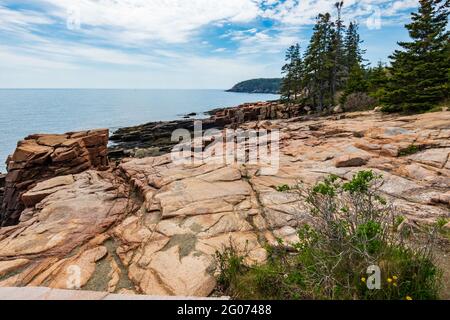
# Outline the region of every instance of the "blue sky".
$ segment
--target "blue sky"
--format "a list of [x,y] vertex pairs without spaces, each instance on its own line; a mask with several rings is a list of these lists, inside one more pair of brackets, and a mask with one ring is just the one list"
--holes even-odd
[[[0,0],[0,88],[228,88],[238,81],[259,77],[279,77],[285,50],[289,45],[299,42],[304,49],[307,45],[314,19],[321,12],[333,12],[334,0],[106,0],[34,0],[20,1]],[[343,14],[345,22],[356,21],[360,24],[360,32],[367,52],[366,57],[370,62],[387,61],[390,53],[397,47],[395,42],[409,39],[403,26],[418,5],[418,0],[346,0]]]

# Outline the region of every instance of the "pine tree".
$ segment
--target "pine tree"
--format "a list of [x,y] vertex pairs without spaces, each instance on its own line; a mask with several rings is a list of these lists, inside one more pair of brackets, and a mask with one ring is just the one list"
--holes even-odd
[[287,50],[285,59],[286,63],[282,68],[282,72],[284,75],[281,88],[281,94],[283,98],[289,101],[296,98],[301,92],[301,84],[303,77],[303,65],[301,59],[300,48],[299,44],[297,44],[292,46]]
[[333,27],[330,18],[330,13],[320,14],[317,18],[313,34],[306,52],[304,60],[305,66],[305,82],[307,86],[311,102],[318,112],[322,111],[328,101],[330,102],[329,92],[330,84],[330,76],[334,61],[330,52],[332,49],[331,47],[333,31]]
[[351,22],[346,32],[344,48],[345,52],[345,68],[349,74],[356,64],[361,66],[364,60],[363,57],[365,50],[362,50],[360,45],[364,42],[360,38],[358,31],[359,28],[357,23]]
[[390,58],[392,61],[390,71],[392,75],[387,87],[387,93],[383,99],[385,106],[385,111],[396,112],[396,111],[417,112],[427,111],[445,99],[449,99],[449,82],[450,54],[449,33],[446,29],[449,13],[449,1],[437,0],[420,0],[420,6],[417,13],[412,13],[412,22],[405,26],[409,32],[412,41],[398,43],[404,50],[396,50]]
[[349,78],[346,84],[346,87],[343,94],[340,99],[340,104],[345,104],[347,98],[350,94],[355,93],[367,93],[369,86],[366,75],[365,70],[359,64],[355,64],[352,69],[349,75]]
[[386,66],[380,61],[376,67],[370,68],[367,72],[367,78],[368,92],[370,96],[379,100],[381,98],[386,94],[386,86],[388,82],[388,71]]
[[304,64],[303,62],[299,44],[297,44],[296,47],[296,55],[294,61],[294,71],[293,69],[294,75],[295,88],[294,93],[295,99],[299,99],[297,98],[302,95],[302,93],[304,90]]
[[337,91],[342,88],[343,83],[343,79],[345,75],[344,49],[343,45],[344,43],[342,34],[345,27],[342,20],[342,10],[344,3],[343,1],[335,3],[335,6],[337,10],[338,17],[335,23],[335,31],[333,34],[333,48],[332,52],[334,61],[331,77],[331,98],[334,105],[334,98]]

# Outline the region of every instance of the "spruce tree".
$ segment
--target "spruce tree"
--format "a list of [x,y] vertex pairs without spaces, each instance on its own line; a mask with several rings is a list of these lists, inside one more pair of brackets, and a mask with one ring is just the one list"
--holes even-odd
[[359,64],[355,64],[350,72],[348,81],[347,81],[345,89],[343,94],[340,99],[340,104],[345,104],[347,98],[350,94],[355,93],[367,93],[369,87],[366,76],[365,70]]
[[330,102],[330,74],[332,73],[333,63],[333,58],[330,53],[333,33],[333,26],[330,20],[330,13],[320,14],[317,18],[313,34],[306,52],[304,60],[305,66],[305,82],[307,86],[311,102],[318,112],[322,111],[326,104]]
[[282,98],[289,101],[296,96],[300,89],[298,88],[299,84],[299,76],[298,72],[300,61],[300,48],[299,43],[288,48],[285,59],[286,63],[282,68],[282,74],[284,75],[281,87],[281,94]]
[[338,17],[335,23],[335,31],[333,34],[333,46],[332,51],[334,62],[331,77],[331,97],[333,105],[334,103],[334,98],[337,91],[342,88],[343,84],[343,80],[346,73],[345,68],[344,49],[343,45],[344,43],[342,34],[345,27],[342,20],[342,10],[344,3],[342,0],[341,2],[334,3],[337,10]]
[[360,45],[361,45],[363,41],[361,41],[358,31],[359,28],[357,23],[353,22],[350,22],[349,26],[346,33],[345,40],[344,48],[345,52],[345,68],[349,74],[356,65],[360,65],[361,66],[364,60],[363,57],[365,50],[362,50]]
[[386,66],[380,61],[376,67],[370,68],[367,72],[367,78],[368,92],[370,96],[379,100],[381,98],[386,94],[386,87],[388,80],[388,71]]
[[396,50],[390,58],[392,60],[390,69],[391,77],[387,87],[387,93],[383,99],[385,106],[384,110],[392,112],[400,111],[411,112],[421,112],[429,110],[444,100],[449,98],[449,82],[450,54],[449,33],[446,29],[449,13],[449,6],[448,1],[438,0],[420,0],[420,6],[417,13],[412,13],[412,22],[405,26],[409,32],[412,41],[398,43],[404,50]]

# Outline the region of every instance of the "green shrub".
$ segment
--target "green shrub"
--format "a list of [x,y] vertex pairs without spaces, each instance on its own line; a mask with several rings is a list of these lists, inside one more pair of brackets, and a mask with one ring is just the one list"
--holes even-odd
[[368,110],[372,109],[378,104],[378,100],[368,95],[367,93],[363,92],[354,92],[356,93],[352,93],[345,97],[345,102],[343,103],[343,107],[346,112],[359,111]]
[[437,220],[436,224],[439,230],[443,228],[449,221],[447,218],[439,217]]
[[[440,272],[434,264],[430,246],[422,247],[408,243],[396,229],[404,219],[394,215],[392,207],[377,193],[383,179],[371,171],[360,171],[349,182],[343,182],[336,176],[330,176],[309,189],[291,188],[289,192],[296,192],[309,205],[314,225],[302,225],[298,230],[298,243],[287,245],[280,240],[277,246],[267,246],[268,258],[265,264],[249,266],[245,264],[245,257],[230,253],[226,250],[218,257],[228,259],[227,263],[222,262],[218,277],[222,292],[238,299],[438,299]],[[381,290],[370,290],[367,285],[368,277],[368,266],[378,266],[381,272]]]
[[422,148],[418,146],[414,145],[411,145],[407,147],[403,149],[402,148],[399,152],[399,157],[411,155],[419,152],[423,149]]
[[283,185],[277,186],[276,189],[278,192],[285,192],[290,190],[291,189],[290,186],[289,186],[285,184]]
[[228,247],[225,247],[223,251],[216,251],[216,261],[219,274],[217,279],[217,283],[219,290],[224,288],[231,289],[236,282],[237,277],[249,268],[244,265],[244,261],[246,253],[244,252],[240,252],[231,240]]

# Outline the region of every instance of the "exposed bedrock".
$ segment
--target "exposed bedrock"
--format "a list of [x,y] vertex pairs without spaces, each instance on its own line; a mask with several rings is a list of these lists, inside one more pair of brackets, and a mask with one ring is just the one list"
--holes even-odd
[[364,112],[348,114],[342,120],[331,117],[311,120],[286,119],[243,123],[240,127],[279,129],[281,133],[279,172],[264,175],[259,165],[181,164],[173,163],[169,155],[123,160],[115,169],[102,172],[91,170],[76,174],[72,172],[36,183],[21,196],[24,206],[19,225],[0,228],[0,286],[42,286],[60,289],[73,288],[123,294],[172,295],[183,296],[210,296],[215,287],[215,252],[233,241],[238,248],[247,249],[249,262],[260,262],[266,259],[265,245],[282,237],[287,243],[298,240],[296,230],[300,224],[313,221],[308,209],[293,193],[277,192],[277,185],[294,185],[301,180],[308,187],[332,172],[346,180],[359,170],[371,169],[383,175],[385,182],[381,189],[387,199],[394,203],[396,211],[411,223],[432,224],[440,217],[450,218],[450,111],[403,117]]
[[109,133],[106,129],[81,132],[74,132],[60,135],[48,134],[41,134],[31,135],[19,142],[15,151],[6,161],[8,172],[4,181],[4,186],[0,185],[4,190],[3,201],[1,206],[0,225],[7,226],[17,224],[20,218],[21,213],[26,206],[22,198],[24,193],[35,186],[39,182],[53,177],[79,173],[93,168],[104,170],[108,168],[107,148]]

